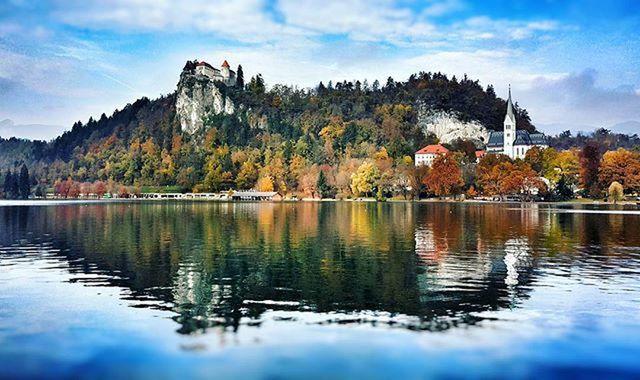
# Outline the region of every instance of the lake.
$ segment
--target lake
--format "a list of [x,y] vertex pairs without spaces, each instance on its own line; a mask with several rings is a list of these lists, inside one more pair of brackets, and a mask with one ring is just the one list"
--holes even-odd
[[561,206],[457,203],[224,203],[151,201],[114,203],[5,203],[0,206],[0,378],[268,378],[445,378],[529,377],[634,378],[640,377],[640,214],[637,210]]

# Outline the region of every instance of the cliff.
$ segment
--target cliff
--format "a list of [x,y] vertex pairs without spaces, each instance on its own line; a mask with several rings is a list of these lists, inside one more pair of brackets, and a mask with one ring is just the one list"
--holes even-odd
[[176,112],[182,131],[189,133],[193,133],[203,127],[203,118],[208,115],[228,114],[229,115],[234,113],[236,108],[232,100],[224,93],[226,89],[226,85],[213,81],[206,77],[186,72],[183,72],[177,87],[175,104]]
[[419,106],[417,118],[420,129],[425,133],[430,133],[436,136],[441,143],[450,143],[458,139],[467,140],[472,140],[478,147],[482,147],[487,143],[490,131],[477,120],[463,121],[456,113],[430,109],[424,106]]

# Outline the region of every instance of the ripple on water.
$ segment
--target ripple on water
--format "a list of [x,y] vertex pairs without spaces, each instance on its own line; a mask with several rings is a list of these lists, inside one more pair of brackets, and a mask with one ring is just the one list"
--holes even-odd
[[[282,341],[350,338],[355,331],[364,331],[370,336],[396,337],[401,330],[405,346],[419,353],[434,336],[454,337],[471,348],[486,341],[511,353],[526,345],[538,346],[537,357],[522,356],[520,363],[552,362],[553,347],[562,346],[565,352],[580,352],[581,345],[603,345],[625,358],[615,347],[638,348],[618,337],[639,337],[640,329],[633,320],[639,311],[640,271],[640,224],[634,214],[523,210],[493,206],[382,204],[345,204],[328,205],[188,204],[93,205],[26,208],[19,212],[0,210],[0,304],[10,307],[11,313],[0,311],[0,332],[15,329],[25,319],[48,321],[46,313],[59,322],[59,335],[70,339],[76,326],[87,334],[86,340],[111,339],[126,346],[133,341],[152,351],[156,347],[130,337],[148,333],[158,346],[171,345],[189,353],[224,352],[230,341],[241,341],[247,347],[257,347],[275,337]],[[78,315],[45,303],[53,291],[69,291]],[[7,284],[13,285],[37,313],[26,314]],[[494,363],[496,359],[481,349],[466,348]],[[586,353],[577,359],[562,355],[569,363],[590,362]],[[117,336],[118,323],[126,327],[128,339]],[[184,338],[205,337],[205,345]],[[46,309],[32,306],[42,302]],[[508,337],[521,337],[520,343]]]

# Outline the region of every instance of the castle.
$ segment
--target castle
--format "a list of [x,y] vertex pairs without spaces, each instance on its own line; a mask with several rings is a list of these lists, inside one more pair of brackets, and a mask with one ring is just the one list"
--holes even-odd
[[226,59],[219,70],[208,63],[204,61],[194,62],[195,66],[194,71],[196,75],[201,75],[207,77],[212,80],[216,81],[220,81],[228,86],[232,86],[236,84],[236,73],[232,70],[230,70],[230,66]]
[[542,133],[533,133],[531,134],[524,130],[516,130],[516,119],[512,102],[510,85],[507,103],[507,110],[503,126],[503,132],[491,132],[487,145],[487,152],[492,153],[499,153],[507,155],[512,159],[518,158],[523,159],[530,148],[537,147],[543,149],[549,147],[548,137]]

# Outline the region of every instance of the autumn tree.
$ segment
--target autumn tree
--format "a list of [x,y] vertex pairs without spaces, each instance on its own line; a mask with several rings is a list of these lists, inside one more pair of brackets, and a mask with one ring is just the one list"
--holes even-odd
[[98,198],[102,198],[106,192],[106,184],[102,181],[96,181],[93,186],[93,190],[98,197]]
[[231,164],[231,159],[229,149],[229,147],[225,145],[214,149],[213,154],[210,155],[207,162],[206,171],[204,182],[204,190],[213,192],[221,190],[224,184],[226,184],[232,181]]
[[404,156],[398,163],[394,171],[393,184],[393,188],[394,192],[401,194],[405,199],[412,198],[415,196],[418,189],[418,184],[416,180],[416,169],[414,166],[412,158],[408,156]]
[[610,183],[617,182],[628,192],[636,192],[640,191],[640,154],[623,149],[606,152],[603,156],[601,165],[598,176],[599,186],[605,189]]
[[604,146],[600,143],[594,140],[589,140],[584,146],[580,154],[580,162],[581,166],[580,175],[580,184],[588,196],[595,197],[599,196],[601,188],[599,186],[598,175],[602,157],[604,152]]
[[351,175],[351,190],[354,195],[359,196],[363,193],[366,196],[370,196],[376,188],[378,180],[380,179],[380,173],[377,167],[371,161],[367,161],[361,164],[355,173]]
[[68,184],[67,187],[68,189],[67,196],[71,198],[77,198],[80,196],[81,192],[81,184],[69,178],[70,179],[67,179]]
[[615,204],[620,201],[624,200],[624,190],[623,185],[616,181],[613,181],[608,188],[608,191],[609,199]]
[[542,172],[544,164],[544,155],[543,151],[540,147],[534,146],[527,150],[524,158],[524,162],[528,164],[531,168],[538,173]]
[[417,187],[416,192],[418,196],[427,191],[428,191],[428,184],[429,176],[431,169],[428,165],[420,165],[415,168],[414,175],[414,181]]
[[518,161],[514,163],[506,162],[500,164],[495,169],[502,173],[500,184],[500,195],[511,194],[522,194],[526,199],[530,199],[532,195],[541,192],[545,190],[545,184],[539,177],[538,173],[530,167],[529,163]]
[[235,182],[238,189],[249,189],[255,186],[258,179],[258,169],[255,163],[251,160],[245,160],[242,164],[236,178]]
[[[552,182],[557,183],[561,177],[564,177],[565,183],[570,186],[578,185],[580,172],[580,158],[575,150],[564,150],[566,151],[557,152],[552,155],[551,161],[547,163],[545,158],[544,162],[543,176]],[[544,151],[545,154],[554,148],[549,148]]]
[[476,181],[483,194],[488,195],[496,195],[501,194],[501,182],[508,173],[509,166],[502,165],[500,164],[512,163],[508,156],[500,154],[495,154],[491,153],[482,157],[476,168]]
[[272,179],[268,176],[263,176],[258,179],[256,186],[257,191],[266,192],[273,192],[274,190],[274,184]]
[[427,178],[427,186],[432,193],[439,197],[458,194],[464,185],[464,181],[459,163],[461,155],[456,153],[448,153],[446,154],[437,156],[434,160],[431,166],[431,170]]

